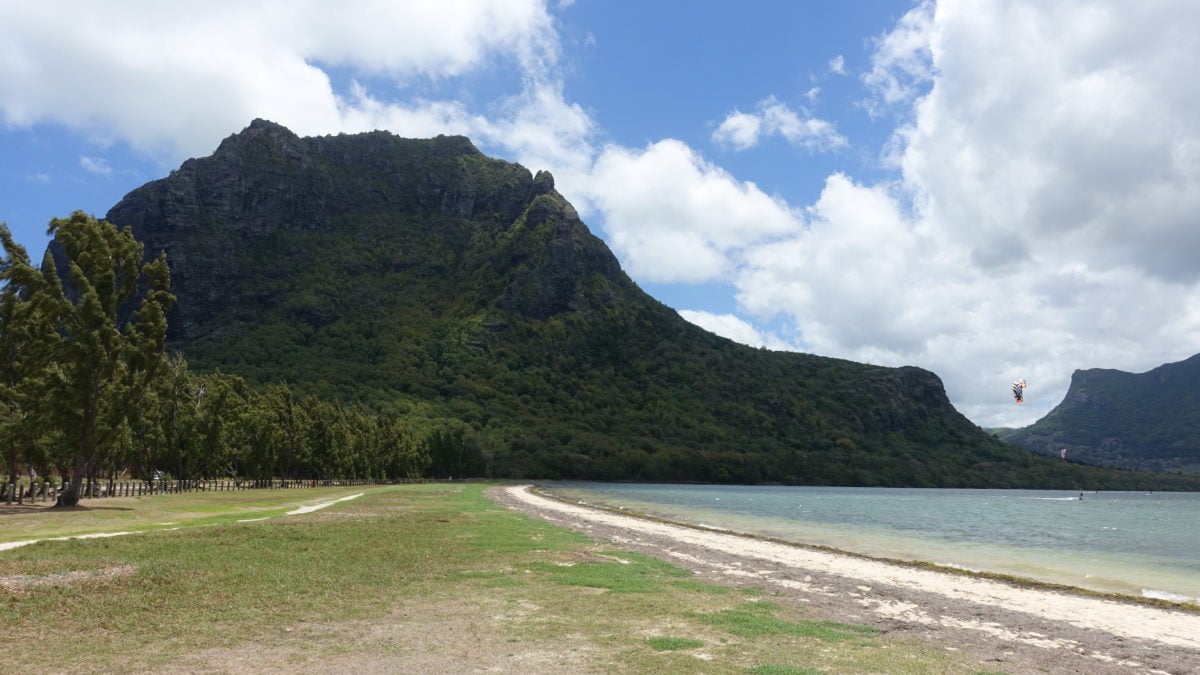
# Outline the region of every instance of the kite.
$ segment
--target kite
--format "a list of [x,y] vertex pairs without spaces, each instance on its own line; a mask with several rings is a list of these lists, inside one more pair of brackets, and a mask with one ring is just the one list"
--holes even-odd
[[1023,378],[1012,383],[1012,392],[1016,403],[1023,403],[1023,393],[1026,386],[1026,382]]

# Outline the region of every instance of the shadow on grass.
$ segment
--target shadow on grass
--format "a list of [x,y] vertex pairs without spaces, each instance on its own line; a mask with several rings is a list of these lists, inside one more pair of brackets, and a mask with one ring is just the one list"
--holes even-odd
[[22,515],[54,514],[116,511],[134,511],[134,507],[114,506],[88,506],[60,507],[50,503],[44,504],[27,504],[23,505],[13,504],[0,504],[0,517]]

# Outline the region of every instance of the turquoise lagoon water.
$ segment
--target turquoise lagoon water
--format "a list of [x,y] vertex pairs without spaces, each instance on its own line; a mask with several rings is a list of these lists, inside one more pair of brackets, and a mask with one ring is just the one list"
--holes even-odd
[[646,513],[676,521],[832,547],[873,556],[929,562],[966,569],[996,572],[1089,589],[1179,601],[1200,602],[1200,493],[1084,492],[1042,491],[682,485],[577,483],[551,483],[544,487],[567,498]]

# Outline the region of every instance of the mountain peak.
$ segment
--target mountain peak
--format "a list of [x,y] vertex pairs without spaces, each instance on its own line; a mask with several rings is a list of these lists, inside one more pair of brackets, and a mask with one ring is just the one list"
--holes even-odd
[[1066,447],[1069,457],[1097,464],[1140,470],[1200,472],[1200,353],[1180,362],[1164,364],[1142,374],[1099,368],[1075,371],[1063,401],[1033,425],[1006,434],[1003,439],[1035,452],[1057,456]]
[[[486,156],[462,135],[410,140],[384,131],[304,138],[273,122],[258,120],[223,141],[217,151],[130,193],[107,213],[107,221],[132,228],[151,256],[166,251],[177,301],[169,318],[168,342],[198,370],[219,369],[262,383],[285,380],[303,394],[334,397],[413,417],[413,427],[451,418],[469,425],[479,448],[488,448],[494,476],[831,484],[980,486],[1018,483],[1029,462],[1029,453],[1000,444],[953,410],[936,375],[916,368],[886,368],[808,355],[752,349],[705,332],[641,291],[556,187],[552,174]],[[1077,485],[1057,464],[1041,460],[1058,485]]]
[[271,121],[260,118],[256,118],[243,130],[224,139],[214,154],[219,154],[258,143],[264,143],[281,149],[290,148],[295,148],[301,141],[300,137],[286,127]]

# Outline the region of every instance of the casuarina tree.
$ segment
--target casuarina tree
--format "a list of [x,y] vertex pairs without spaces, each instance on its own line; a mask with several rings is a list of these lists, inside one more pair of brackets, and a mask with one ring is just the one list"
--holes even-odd
[[[65,287],[56,281],[48,290],[58,331],[47,382],[51,411],[65,441],[59,463],[70,471],[70,485],[60,496],[58,506],[76,506],[84,478],[93,476],[122,438],[131,409],[137,406],[164,361],[163,348],[167,325],[166,313],[173,302],[165,253],[150,262],[143,262],[143,247],[128,227],[122,230],[78,211],[65,219],[53,219],[48,232],[66,264]],[[43,263],[43,272],[55,269],[54,258],[48,253]]]
[[[24,248],[15,242],[6,225],[0,223],[0,244],[3,248],[3,256],[0,260],[0,443],[5,464],[9,467],[9,484],[15,484],[19,464],[33,464],[38,458],[33,451],[40,431],[38,408],[43,401],[44,387],[43,377],[48,363],[48,349],[53,337],[53,326],[46,309],[46,280],[31,263]],[[7,494],[12,499],[12,489]]]

